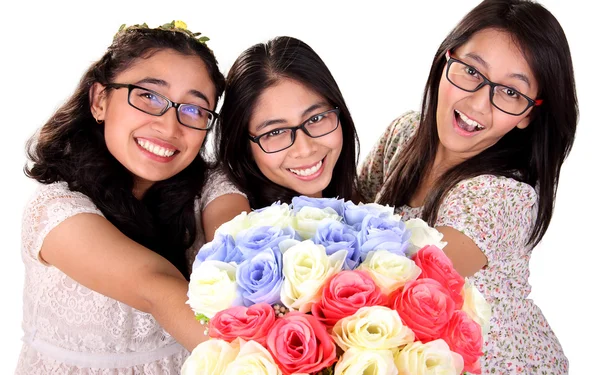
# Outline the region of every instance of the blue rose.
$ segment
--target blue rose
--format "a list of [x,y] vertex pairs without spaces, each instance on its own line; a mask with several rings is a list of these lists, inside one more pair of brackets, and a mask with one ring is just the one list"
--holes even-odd
[[288,227],[282,229],[277,227],[265,226],[260,226],[258,227],[253,227],[238,233],[236,239],[236,247],[243,255],[245,259],[249,259],[262,250],[275,247],[282,241],[288,239],[297,239],[296,233],[292,228]]
[[317,231],[312,241],[316,244],[320,244],[325,247],[327,255],[331,255],[340,250],[344,249],[348,252],[344,263],[343,268],[347,270],[351,270],[355,268],[359,265],[360,259],[359,244],[356,236],[356,232],[349,226],[337,221],[325,221],[317,227]]
[[295,213],[299,212],[301,208],[307,206],[322,209],[329,207],[336,211],[339,216],[343,216],[344,212],[344,202],[342,199],[330,198],[312,198],[304,196],[299,196],[292,199],[293,212]]
[[236,247],[233,237],[230,235],[217,234],[213,240],[214,241],[209,242],[202,246],[195,258],[193,269],[195,269],[198,263],[208,260],[215,260],[230,263],[228,262],[241,263],[244,259],[243,254]]
[[396,254],[405,256],[405,253],[409,245],[409,240],[411,234],[402,221],[389,218],[384,218],[368,215],[363,220],[358,237],[360,248],[361,260],[364,260],[370,251],[382,249]]
[[264,302],[272,305],[280,302],[280,293],[283,282],[282,265],[283,267],[282,254],[277,248],[266,248],[255,254],[252,258],[245,261],[239,265],[236,271],[236,280],[241,289],[241,294],[244,306],[249,306],[259,303]]
[[352,201],[347,201],[345,204],[344,216],[343,214],[344,220],[348,225],[352,226],[354,230],[359,231],[361,228],[364,218],[368,215],[381,218],[389,218],[393,216],[393,208],[389,206],[385,206],[375,203],[355,205]]

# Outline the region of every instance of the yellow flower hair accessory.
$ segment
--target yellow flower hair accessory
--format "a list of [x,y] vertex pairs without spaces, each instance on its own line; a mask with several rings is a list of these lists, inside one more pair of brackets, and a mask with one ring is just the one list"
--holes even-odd
[[[174,31],[181,32],[195,39],[199,42],[204,44],[211,39],[205,36],[201,36],[200,32],[195,33],[189,30],[186,23],[180,20],[173,20],[172,22],[164,24],[155,28],[156,29]],[[126,24],[122,24],[119,29],[115,35],[115,39],[122,33],[132,29],[152,29],[145,23],[139,24],[128,26]]]

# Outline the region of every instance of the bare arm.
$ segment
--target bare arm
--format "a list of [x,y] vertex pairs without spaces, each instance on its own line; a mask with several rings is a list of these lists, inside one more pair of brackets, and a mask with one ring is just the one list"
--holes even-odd
[[448,243],[443,250],[452,262],[454,267],[461,276],[466,277],[472,276],[487,264],[487,258],[479,248],[468,236],[457,230],[448,226],[436,227],[436,229],[445,236],[442,239]]
[[198,344],[208,338],[203,333],[204,327],[195,320],[194,313],[186,303],[187,297],[188,283],[180,272],[168,261],[159,255],[129,239],[107,220],[99,215],[84,213],[70,217],[51,230],[44,240],[40,253],[42,260],[56,267],[73,279],[88,288],[140,310],[152,314],[159,324],[179,342],[190,351]]
[[202,213],[202,222],[206,241],[208,242],[213,240],[216,230],[224,223],[229,221],[242,212],[250,212],[251,209],[247,198],[242,195],[233,193],[220,196],[211,201],[205,208]]

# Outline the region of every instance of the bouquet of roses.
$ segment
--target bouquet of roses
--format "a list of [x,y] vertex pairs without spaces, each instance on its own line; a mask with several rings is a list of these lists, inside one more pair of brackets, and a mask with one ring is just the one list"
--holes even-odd
[[189,287],[188,302],[211,338],[194,349],[182,368],[182,374],[364,374],[459,374],[465,371],[480,373],[479,359],[482,355],[483,337],[488,329],[490,308],[478,291],[457,273],[443,251],[442,235],[418,218],[403,223],[391,207],[374,204],[356,204],[342,200],[295,197],[291,205],[276,203],[269,207],[239,215],[218,229],[214,240],[201,248],[195,260]]

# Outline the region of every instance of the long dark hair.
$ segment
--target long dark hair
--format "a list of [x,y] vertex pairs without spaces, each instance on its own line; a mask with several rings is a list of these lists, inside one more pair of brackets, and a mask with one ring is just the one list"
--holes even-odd
[[104,126],[96,123],[90,108],[90,89],[95,82],[106,86],[118,75],[142,59],[148,58],[158,51],[170,49],[184,55],[198,56],[203,60],[216,90],[215,103],[223,92],[225,83],[212,51],[204,44],[180,31],[156,29],[131,28],[119,33],[102,58],[91,66],[83,76],[74,93],[68,100],[27,143],[27,152],[30,164],[25,166],[25,175],[45,184],[61,181],[67,182],[70,190],[80,192],[89,197],[111,223],[131,239],[163,256],[176,266],[184,276],[189,277],[184,251],[193,244],[197,232],[193,201],[199,196],[205,177],[206,162],[199,154],[188,167],[178,174],[166,180],[155,183],[139,201],[132,193],[133,175],[111,155],[107,148],[104,137]]
[[220,113],[221,122],[216,131],[215,141],[220,163],[230,178],[248,197],[252,208],[258,208],[269,205],[275,201],[290,202],[292,197],[298,193],[274,183],[261,173],[252,156],[248,136],[249,121],[261,92],[283,79],[291,79],[299,82],[322,96],[333,106],[340,107],[340,121],[343,132],[343,144],[340,156],[334,168],[331,182],[323,192],[323,197],[338,197],[350,200],[356,192],[356,165],[358,142],[354,123],[338,86],[326,65],[311,47],[299,40],[291,37],[277,37],[265,43],[259,43],[245,50],[237,59],[228,73],[223,106]]
[[433,62],[423,96],[421,121],[418,130],[402,155],[382,194],[380,202],[400,206],[408,203],[427,171],[432,165],[439,141],[437,132],[436,117],[439,84],[446,64],[445,53],[463,45],[476,33],[485,29],[496,29],[509,33],[520,47],[539,85],[538,97],[543,99],[543,105],[532,110],[529,126],[523,130],[514,128],[495,144],[477,155],[455,166],[442,175],[426,198],[423,210],[423,217],[430,225],[434,225],[441,202],[450,189],[462,180],[485,174],[509,177],[535,187],[538,191],[538,209],[534,227],[530,235],[529,244],[535,245],[540,241],[547,229],[553,212],[553,206],[561,167],[573,144],[578,116],[578,107],[572,63],[567,39],[559,23],[552,14],[541,5],[527,0],[485,0],[465,16],[440,45]]

